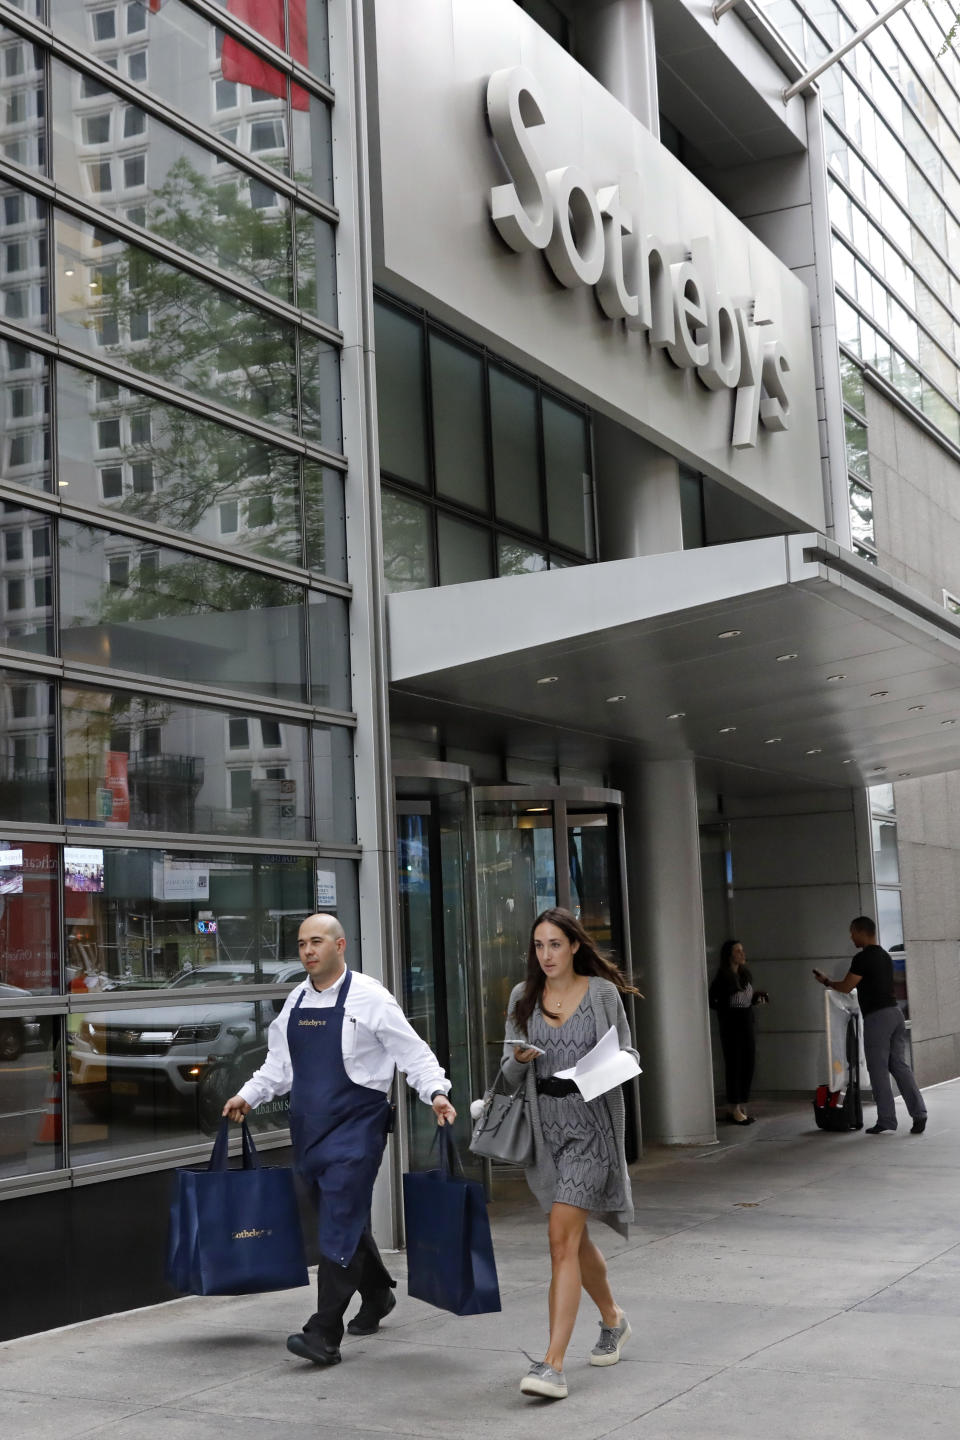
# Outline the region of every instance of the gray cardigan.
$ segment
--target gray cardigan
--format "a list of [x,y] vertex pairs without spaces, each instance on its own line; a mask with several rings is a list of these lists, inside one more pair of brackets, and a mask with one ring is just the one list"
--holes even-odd
[[[514,1060],[514,1044],[505,1044],[501,1069],[508,1084],[514,1088],[523,1083],[532,1118],[534,1137],[534,1163],[525,1170],[528,1185],[544,1211],[550,1212],[558,1177],[552,1157],[544,1142],[539,1115],[534,1062],[524,1063]],[[614,1024],[617,1029],[621,1047],[640,1059],[632,1045],[628,1024],[619,992],[612,982],[592,975],[589,979],[588,992],[593,1010],[598,1040]],[[627,1204],[623,1211],[598,1214],[598,1218],[626,1238],[628,1225],[634,1218],[630,1180],[627,1170],[624,1145],[625,1125],[623,1093],[618,1086],[599,1099],[607,1106],[619,1155]],[[525,988],[523,982],[512,989],[508,1006],[507,1031],[518,1035],[514,1018],[515,1007]]]

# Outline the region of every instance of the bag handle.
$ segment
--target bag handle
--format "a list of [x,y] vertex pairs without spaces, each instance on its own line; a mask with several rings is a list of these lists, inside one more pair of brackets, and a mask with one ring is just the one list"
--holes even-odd
[[[208,1171],[226,1171],[228,1166],[229,1129],[230,1121],[225,1117],[221,1120],[208,1167]],[[249,1170],[260,1168],[259,1157],[245,1118],[241,1124],[242,1142],[242,1169]]]
[[441,1172],[446,1179],[463,1178],[464,1174],[462,1163],[456,1149],[450,1124],[437,1125],[437,1132],[433,1144],[437,1144]]

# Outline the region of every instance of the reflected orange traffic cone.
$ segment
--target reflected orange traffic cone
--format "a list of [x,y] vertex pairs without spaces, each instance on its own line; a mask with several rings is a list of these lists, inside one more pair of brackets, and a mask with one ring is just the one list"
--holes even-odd
[[63,1136],[61,1094],[60,1085],[61,1077],[59,1071],[53,1071],[51,1078],[51,1084],[46,1103],[46,1108],[34,1143],[43,1145],[60,1143]]

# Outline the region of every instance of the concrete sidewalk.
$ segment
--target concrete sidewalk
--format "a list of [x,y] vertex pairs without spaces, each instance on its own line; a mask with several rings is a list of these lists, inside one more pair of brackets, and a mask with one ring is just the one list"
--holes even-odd
[[931,1129],[915,1138],[900,1106],[900,1131],[894,1136],[826,1135],[814,1130],[810,1108],[757,1106],[761,1120],[747,1131],[725,1126],[719,1148],[652,1154],[636,1170],[637,1225],[626,1243],[600,1230],[616,1292],[635,1330],[618,1367],[590,1368],[585,1357],[597,1334],[586,1302],[566,1364],[570,1398],[560,1403],[523,1399],[517,1385],[528,1364],[520,1347],[542,1356],[549,1270],[542,1216],[525,1201],[494,1206],[495,1235],[503,1298],[501,1315],[456,1320],[404,1297],[378,1337],[344,1340],[344,1364],[325,1371],[289,1356],[283,1342],[313,1308],[308,1291],[253,1298],[191,1299],[0,1345],[0,1431],[7,1440],[94,1437],[98,1440],[356,1440],[400,1436],[642,1440],[812,1440],[921,1440],[960,1434],[960,1081],[927,1092]]

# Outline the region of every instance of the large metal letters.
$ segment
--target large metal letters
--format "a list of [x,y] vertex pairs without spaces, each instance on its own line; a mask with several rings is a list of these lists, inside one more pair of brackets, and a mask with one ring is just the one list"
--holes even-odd
[[[730,444],[737,450],[756,447],[759,424],[772,432],[787,431],[790,421],[789,361],[757,296],[725,296],[718,286],[713,240],[708,236],[689,238],[648,234],[642,213],[631,213],[623,202],[624,177],[604,176],[599,186],[579,167],[572,164],[547,170],[539,158],[532,132],[547,124],[548,108],[536,78],[522,65],[493,72],[487,86],[487,111],[493,137],[512,178],[490,191],[490,217],[504,241],[513,251],[541,250],[554,276],[565,288],[593,287],[600,308],[611,321],[645,332],[651,348],[661,349],[677,368],[694,370],[706,389],[735,391]],[[633,175],[630,190],[642,194],[642,176]]]

